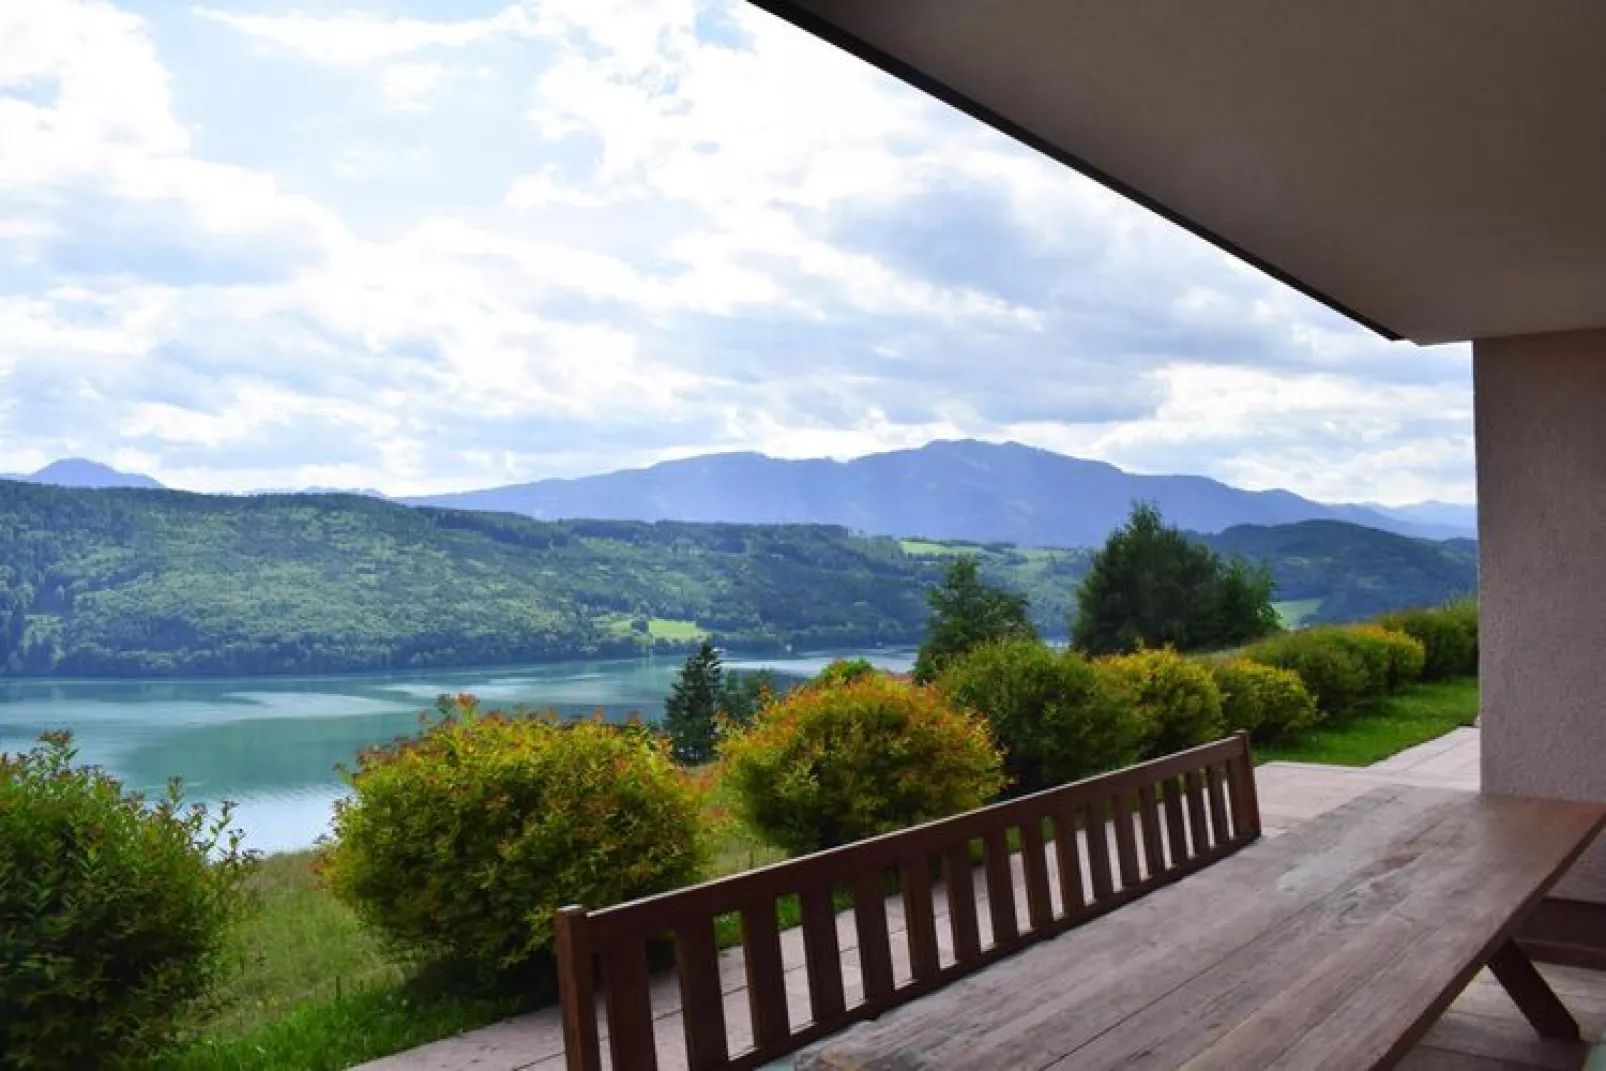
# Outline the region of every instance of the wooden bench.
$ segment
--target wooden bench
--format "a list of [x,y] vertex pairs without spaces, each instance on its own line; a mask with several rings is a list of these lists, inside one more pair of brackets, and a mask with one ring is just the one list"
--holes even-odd
[[1049,1068],[1346,1069],[1390,1067],[1408,1053],[1482,966],[1487,966],[1542,1037],[1578,1041],[1578,1025],[1513,939],[1521,923],[1600,830],[1606,811],[1600,804],[1508,797],[1445,789],[1396,786],[1378,789],[1110,916],[1038,946],[870,1023],[862,1023],[798,1056],[796,1067],[811,1069]]
[[[662,1039],[671,1051],[683,1044],[691,1069],[759,1067],[859,1021],[880,1015],[1036,943],[1071,930],[1238,851],[1261,834],[1247,735],[942,820],[713,882],[591,912],[568,906],[557,919],[557,950],[567,1068],[594,1071],[604,1066],[597,991],[603,989],[611,1065],[629,1071],[656,1069],[659,1047],[650,992],[649,947],[672,944],[681,1008],[679,1036]],[[716,919],[739,917],[747,1000],[742,1022],[730,1022],[716,941]],[[788,992],[777,903],[794,897],[801,924],[808,1016],[794,1015]],[[903,942],[891,940],[887,891],[896,888],[905,928]],[[853,923],[846,942],[838,927],[838,901],[851,899]],[[844,950],[857,959],[857,968],[844,970]],[[1024,891],[1024,903],[1016,903],[1017,876]],[[948,925],[936,924],[945,900]]]

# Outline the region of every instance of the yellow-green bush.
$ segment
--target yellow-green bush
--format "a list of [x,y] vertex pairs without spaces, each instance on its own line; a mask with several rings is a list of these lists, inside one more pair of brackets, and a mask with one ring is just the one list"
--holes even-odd
[[1076,652],[1057,653],[1036,639],[1015,639],[986,645],[952,659],[939,678],[938,686],[950,700],[985,717],[1003,751],[1013,790],[1032,791],[1128,764],[1137,758],[1142,732],[1134,711],[1111,694],[1090,662]]
[[77,766],[67,733],[48,735],[30,752],[0,756],[0,1067],[25,1069],[117,1067],[140,1063],[170,1045],[188,1005],[207,994],[219,970],[228,930],[248,906],[243,883],[253,860],[226,829],[230,811],[209,816],[203,808],[182,806],[176,784],[154,804],[129,792],[98,768]]
[[1246,649],[1243,655],[1252,661],[1293,671],[1301,678],[1323,716],[1338,716],[1347,714],[1381,693],[1386,674],[1374,679],[1368,666],[1354,646],[1341,638],[1339,628],[1315,628],[1271,637]]
[[748,729],[721,742],[724,774],[742,818],[767,841],[794,855],[838,845],[981,806],[1004,786],[1000,756],[983,719],[949,705],[937,690],[906,684],[878,674],[826,688],[804,688],[762,710]]
[[555,911],[572,902],[594,909],[696,881],[706,854],[697,793],[660,741],[647,732],[594,722],[559,723],[552,718],[482,714],[470,697],[461,697],[454,711],[418,736],[365,752],[348,778],[352,796],[336,806],[332,841],[320,862],[331,891],[396,944],[431,957],[465,962],[494,975],[517,974],[542,961],[551,946]]
[[1321,716],[1313,697],[1298,674],[1292,671],[1238,657],[1211,666],[1221,696],[1223,719],[1227,730],[1248,730],[1256,740],[1267,740],[1306,728],[1316,723]]
[[1384,652],[1385,690],[1390,693],[1397,692],[1421,679],[1425,663],[1425,651],[1422,643],[1409,635],[1375,625],[1360,625],[1347,630],[1361,644],[1378,647]]
[[866,659],[860,658],[852,659],[837,659],[827,664],[810,683],[812,686],[833,687],[859,680],[877,674],[876,668]]
[[1221,694],[1208,666],[1186,659],[1170,648],[1100,658],[1095,664],[1112,694],[1132,711],[1143,733],[1143,757],[1164,755],[1214,740],[1224,733]]
[[1460,600],[1442,607],[1407,610],[1383,615],[1378,621],[1383,627],[1407,634],[1422,643],[1425,659],[1422,677],[1429,681],[1459,676],[1476,675],[1478,667],[1478,622],[1476,601]]

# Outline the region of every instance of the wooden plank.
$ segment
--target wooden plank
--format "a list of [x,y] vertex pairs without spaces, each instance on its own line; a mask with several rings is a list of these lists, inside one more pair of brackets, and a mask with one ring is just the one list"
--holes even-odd
[[728,1043],[713,921],[707,918],[691,917],[675,934],[675,953],[682,1005],[682,1017],[687,1045],[689,1066],[693,1071],[722,1067],[728,1057]]
[[602,955],[603,977],[606,996],[610,1051],[613,1067],[656,1071],[656,1049],[645,948],[637,943],[612,947]]
[[1181,781],[1172,779],[1163,783],[1163,803],[1170,854],[1174,863],[1186,862],[1191,856],[1187,840],[1186,821],[1183,808]]
[[1241,754],[1228,757],[1226,762],[1232,806],[1232,816],[1235,827],[1241,836],[1258,837],[1262,832],[1257,793],[1253,769],[1253,759],[1248,731],[1240,730],[1237,736],[1242,746]]
[[1206,816],[1203,786],[1203,776],[1199,768],[1185,772],[1185,790],[1192,847],[1195,854],[1203,853],[1212,843]]
[[1013,876],[1007,844],[1003,828],[988,832],[983,838],[984,850],[984,869],[988,894],[989,915],[992,925],[992,938],[995,945],[1012,942],[1019,935],[1015,909]]
[[741,910],[742,939],[747,981],[747,991],[755,1041],[759,1045],[776,1042],[790,1033],[789,1013],[784,981],[784,967],[780,944],[775,902],[768,898]]
[[1138,790],[1139,811],[1146,869],[1149,876],[1158,875],[1166,869],[1166,862],[1154,785],[1141,785]]
[[1034,931],[1043,930],[1051,924],[1054,918],[1049,884],[1046,851],[1041,819],[1023,823],[1020,827],[1021,856],[1030,927]]
[[944,856],[944,877],[956,963],[964,964],[976,960],[981,953],[973,874],[968,841],[951,846]]
[[893,993],[894,978],[881,873],[876,871],[858,874],[851,883],[862,982],[866,1003],[875,1006],[883,1005]]
[[1077,817],[1074,811],[1066,809],[1055,813],[1054,839],[1062,905],[1067,918],[1074,916],[1084,905],[1085,901],[1078,844]]
[[1582,1040],[1578,1024],[1528,958],[1514,941],[1509,940],[1489,959],[1488,968],[1541,1037],[1567,1041]]
[[920,856],[905,862],[900,870],[906,929],[912,976],[918,980],[928,979],[939,973],[940,964],[928,857]]
[[601,1071],[601,1055],[596,1009],[595,976],[595,957],[589,937],[587,913],[582,907],[570,905],[560,909],[555,920],[555,939],[566,1071]]
[[1213,843],[1220,845],[1229,842],[1232,838],[1220,769],[1213,764],[1204,768],[1213,838]]
[[1119,1066],[1139,1057],[1157,1067],[1188,1065],[1192,1068],[1387,1066],[1423,1035],[1485,959],[1489,936],[1512,925],[1548,872],[1558,875],[1584,825],[1558,836],[1533,828],[1527,801],[1491,808],[1471,795],[1423,835],[1404,841],[1360,843],[1373,862],[1342,884],[1193,977],[1188,985],[1152,1002],[1111,1031],[1076,1048],[1066,1067]]
[[1135,886],[1141,880],[1136,849],[1134,829],[1129,794],[1121,791],[1112,797],[1110,803],[1111,824],[1115,835],[1121,883],[1123,888]]
[[[1165,1038],[1218,1039],[1237,1022],[1218,998],[1231,991],[1244,1017],[1284,1001],[1254,1025],[1273,1034],[1307,1005],[1299,997],[1333,968],[1341,979],[1323,999],[1373,1001],[1365,1013],[1381,1020],[1436,998],[1421,976],[1395,980],[1405,999],[1356,980],[1395,961],[1405,932],[1426,934],[1428,955],[1441,955],[1446,907],[1410,900],[1398,911],[1386,906],[1420,888],[1476,903],[1492,890],[1500,910],[1475,924],[1487,928],[1499,913],[1522,909],[1520,893],[1536,885],[1535,862],[1555,864],[1590,836],[1606,812],[1592,805],[1564,804],[1589,811],[1584,820],[1539,836],[1545,845],[1536,858],[1532,844],[1520,849],[1514,866],[1508,852],[1526,836],[1475,812],[1487,798],[1460,792],[1390,786],[1199,872],[1171,896],[1148,897],[846,1033],[819,1050],[823,1061],[798,1066],[856,1066],[896,1053],[917,1053],[930,1066],[1046,1066],[1108,1033],[1114,1042],[1132,1020]],[[1304,1066],[1326,1066],[1327,1055],[1348,1051],[1344,1031],[1324,1032],[1324,1045],[1303,1050]],[[1217,967],[1278,928],[1283,936],[1232,961],[1244,977],[1259,978],[1263,992],[1230,980]],[[1333,958],[1347,948],[1379,951],[1382,966]],[[1264,966],[1272,950],[1300,939],[1319,943],[1288,952],[1273,971]],[[1140,1065],[1167,1068],[1184,1062],[1170,1049]],[[1297,916],[1311,910],[1334,924],[1307,928]],[[1376,925],[1387,940],[1368,942],[1357,927]],[[1068,1061],[1063,1067],[1106,1067],[1121,1061]],[[1148,1014],[1173,991],[1183,1003]],[[1131,1036],[1132,1051],[1150,1052],[1148,1037]],[[1517,807],[1556,806],[1553,801],[1517,801]],[[1187,1000],[1198,1001],[1208,1011],[1188,1011]],[[1213,972],[1210,985],[1187,981]],[[1517,883],[1490,881],[1491,872]]]
[[815,885],[800,891],[799,897],[812,1020],[817,1023],[831,1021],[841,1016],[845,1010],[845,1002],[835,910],[829,885]]
[[1095,902],[1110,897],[1113,891],[1113,881],[1105,819],[1102,806],[1085,808],[1084,832],[1089,858],[1089,875]]

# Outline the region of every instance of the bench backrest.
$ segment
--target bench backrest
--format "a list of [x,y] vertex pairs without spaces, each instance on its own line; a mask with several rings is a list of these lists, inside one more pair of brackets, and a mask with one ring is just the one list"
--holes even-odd
[[[681,1002],[680,1024],[690,1068],[754,1068],[954,980],[1023,947],[1081,924],[1232,853],[1260,835],[1260,820],[1247,733],[1236,737],[988,807],[719,880],[591,912],[568,906],[557,917],[557,952],[567,1066],[572,1071],[597,1071],[603,1066],[596,993],[603,982],[612,1066],[623,1071],[651,1071],[657,1066],[647,947],[665,936],[672,940]],[[747,1014],[728,1024],[716,938],[716,919],[738,918],[745,965]],[[800,921],[809,1015],[796,1023],[789,1008],[778,902],[784,897]],[[835,897],[851,896],[859,986],[844,976]],[[901,895],[904,935],[893,941],[886,910],[889,888]],[[937,918],[945,898],[949,941],[939,941]],[[978,907],[976,859],[978,842],[985,907]],[[1024,919],[1016,906],[1017,870],[1024,889]]]

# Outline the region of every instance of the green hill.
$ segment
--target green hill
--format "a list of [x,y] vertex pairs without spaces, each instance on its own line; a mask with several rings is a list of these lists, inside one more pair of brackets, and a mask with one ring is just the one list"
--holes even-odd
[[[925,617],[924,593],[954,553],[976,553],[988,580],[1029,594],[1036,624],[1046,635],[1063,635],[1089,552],[860,536],[833,526],[611,521],[544,522],[514,515],[409,507],[356,495],[209,496],[162,490],[72,489],[0,480],[0,675],[258,674],[509,663],[683,650],[706,635],[729,647],[752,651],[919,643]],[[1269,562],[1281,599],[1312,612],[1307,620],[1347,620],[1402,606],[1436,603],[1476,586],[1475,547],[1464,540],[1437,544],[1334,521],[1267,527],[1243,526],[1205,538],[1220,549]]]
[[[244,674],[502,663],[635,654],[646,644],[677,651],[706,634],[731,647],[759,649],[918,643],[925,617],[924,591],[941,573],[940,559],[906,554],[895,539],[860,537],[835,527],[589,521],[545,522],[509,515],[407,507],[354,495],[207,496],[168,491],[80,490],[0,481],[0,672],[8,674],[109,675]],[[1079,570],[1055,567],[1082,557],[1077,551],[998,551],[984,553],[986,575],[1032,594],[1046,630],[1061,632]]]
[[1296,604],[1303,624],[1359,620],[1398,608],[1439,604],[1458,596],[1477,592],[1477,546],[1469,539],[1438,541],[1411,538],[1352,524],[1320,520],[1273,526],[1244,525],[1202,538],[1220,551],[1267,563],[1275,585],[1275,597],[1281,602]]

